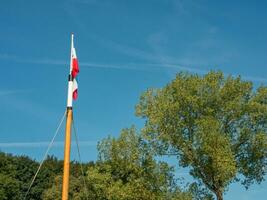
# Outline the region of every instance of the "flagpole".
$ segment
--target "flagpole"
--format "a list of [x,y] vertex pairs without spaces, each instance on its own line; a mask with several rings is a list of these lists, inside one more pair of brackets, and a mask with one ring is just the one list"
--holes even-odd
[[64,164],[63,175],[62,194],[62,200],[68,200],[69,186],[69,180],[70,162],[70,158],[71,138],[71,134],[72,116],[73,118],[72,109],[72,102],[73,98],[72,97],[73,91],[73,86],[72,67],[72,58],[73,40],[74,36],[72,32],[71,37],[71,49],[70,68],[70,72],[68,78],[68,89],[67,108],[66,121],[65,138],[64,157]]

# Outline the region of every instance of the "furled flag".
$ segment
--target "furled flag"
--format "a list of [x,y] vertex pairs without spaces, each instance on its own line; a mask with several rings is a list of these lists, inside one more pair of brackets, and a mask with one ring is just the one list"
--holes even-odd
[[78,85],[76,79],[77,74],[79,73],[79,69],[78,62],[75,49],[76,48],[72,47],[72,52],[71,50],[72,56],[71,54],[72,60],[72,69],[71,73],[73,78],[73,99],[76,100],[78,96]]
[[76,100],[78,96],[78,84],[75,78],[73,80],[73,99]]
[[75,78],[79,72],[78,60],[77,59],[76,52],[74,47],[72,47],[72,77]]

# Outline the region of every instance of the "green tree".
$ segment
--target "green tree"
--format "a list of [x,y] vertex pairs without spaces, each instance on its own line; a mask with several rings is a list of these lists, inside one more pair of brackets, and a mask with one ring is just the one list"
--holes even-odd
[[[39,179],[45,180],[45,182],[41,182],[37,185],[42,188],[43,192],[42,191],[41,199],[48,200],[60,200],[61,198],[62,184],[63,165],[63,161],[61,159],[60,161],[56,159],[56,158],[52,156],[48,156],[48,157],[44,163],[43,169],[40,173]],[[83,178],[81,172],[81,165],[82,165],[84,169],[95,166],[94,165],[92,161],[85,164],[83,163],[79,163],[73,160],[70,164],[70,170],[69,193],[69,198],[75,200],[88,200],[87,196],[86,189],[84,186]]]
[[[28,183],[33,175],[35,169],[33,168],[37,166],[37,162],[36,162],[25,156],[13,156],[10,154],[6,154],[2,152],[0,152],[0,172],[1,180],[0,182],[2,183],[1,187],[1,191],[0,193],[10,194],[9,196],[8,194],[8,199],[22,199],[25,194],[27,190]],[[13,187],[8,187],[11,186]],[[2,198],[4,197],[3,195]]]
[[[0,152],[0,199],[7,199],[12,200],[23,199],[29,187],[31,181],[38,167],[38,162],[35,161],[26,156],[14,156]],[[43,192],[54,184],[54,180],[56,176],[62,172],[63,162],[52,156],[48,156],[44,163],[42,168],[39,173],[30,191],[27,196],[26,200],[35,199],[33,200],[41,199]],[[73,162],[72,168],[77,168],[77,164]],[[77,171],[76,169],[72,171]]]
[[[192,200],[191,193],[180,190],[175,183],[173,172],[173,168],[168,166],[166,163],[156,161],[153,157],[153,153],[150,147],[141,137],[136,131],[134,127],[127,129],[123,129],[120,135],[117,139],[109,137],[101,141],[98,146],[99,156],[98,160],[95,165],[88,165],[86,179],[86,188],[84,185],[82,176],[71,176],[69,194],[71,199],[80,200],[84,200],[88,199],[93,200]],[[55,184],[43,193],[43,200],[61,199],[61,183],[62,179],[59,175],[55,180]]]
[[159,155],[176,155],[182,167],[189,167],[191,175],[198,180],[217,196],[217,200],[222,200],[224,192],[231,182],[236,181],[240,181],[246,188],[255,182],[259,183],[263,181],[266,173],[267,137],[267,88],[263,86],[254,91],[252,82],[242,81],[240,77],[235,78],[230,76],[226,77],[220,72],[211,72],[204,76],[193,74],[179,73],[174,80],[162,89],[150,89],[141,96],[140,101],[136,107],[136,114],[146,119],[146,124],[143,130],[146,137],[154,147]]
[[13,178],[7,175],[0,173],[0,200],[9,200],[13,199],[14,200],[18,200],[22,199],[22,197],[20,193],[20,182]]
[[[86,196],[87,194],[82,181],[82,177],[76,177],[71,175],[70,177],[69,186],[69,199],[72,200],[85,200],[92,199],[94,198],[89,198]],[[57,175],[54,180],[54,184],[49,188],[48,188],[43,192],[42,197],[41,199],[46,200],[61,200],[62,196],[61,197],[62,185],[62,177],[61,175]]]
[[[103,188],[107,195],[107,199],[135,200],[170,199],[175,199],[172,194],[176,191],[177,193],[180,192],[180,197],[184,196],[184,199],[191,199],[190,194],[180,191],[179,190],[175,183],[173,172],[173,168],[168,166],[166,162],[158,162],[154,159],[154,155],[152,150],[140,134],[137,134],[135,128],[131,128],[122,130],[120,135],[117,139],[109,137],[98,144],[99,158],[97,172],[106,174],[104,178],[110,181],[102,181],[104,182],[110,183]],[[90,172],[89,170],[88,173],[90,179]]]

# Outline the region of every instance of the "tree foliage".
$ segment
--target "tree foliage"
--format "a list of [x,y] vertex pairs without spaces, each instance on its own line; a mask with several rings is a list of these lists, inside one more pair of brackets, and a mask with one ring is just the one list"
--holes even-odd
[[166,162],[157,162],[154,158],[153,152],[149,146],[136,131],[134,127],[127,129],[123,129],[119,138],[117,139],[109,137],[98,144],[99,156],[98,171],[108,173],[110,178],[112,176],[111,186],[108,193],[111,195],[118,195],[107,199],[130,199],[134,200],[141,199],[147,200],[151,199],[173,199],[169,195],[178,189],[175,183],[173,172],[173,168],[168,166]]
[[141,96],[140,101],[136,108],[137,115],[146,119],[146,124],[143,132],[146,137],[151,143],[157,151],[159,155],[177,155],[180,165],[184,167],[190,167],[190,174],[199,180],[221,200],[223,197],[223,193],[229,184],[235,180],[240,180],[246,187],[255,182],[259,183],[264,180],[264,176],[266,172],[267,139],[266,135],[267,131],[267,88],[262,86],[255,90],[253,90],[252,82],[242,81],[240,77],[235,78],[230,76],[226,77],[220,72],[211,72],[206,75],[202,76],[183,73],[178,74],[174,80],[162,89],[150,89]]
[[[84,186],[82,177],[71,177],[69,194],[71,199],[80,200],[86,199],[109,200],[177,200],[192,200],[191,193],[182,191],[176,185],[173,173],[173,169],[163,162],[157,162],[154,158],[150,148],[137,132],[134,127],[127,129],[123,129],[118,139],[110,137],[102,140],[98,145],[99,157],[95,165],[88,167],[86,178],[86,186]],[[45,192],[43,198],[47,200],[60,199],[61,183],[61,177],[57,177],[55,184]]]
[[[33,160],[26,156],[14,156],[0,152],[0,200],[19,200],[24,199],[26,193],[29,187],[31,181],[38,167],[39,163]],[[57,184],[57,177],[62,174],[63,162],[59,160],[53,156],[48,156],[43,165],[26,199],[29,200],[34,200],[43,199],[42,196],[44,196],[45,191]],[[71,165],[71,172],[73,175],[80,176],[80,164],[74,161]],[[93,164],[88,162],[87,166],[91,166]],[[61,188],[58,189],[61,191]]]
[[[261,183],[266,173],[267,155],[267,88],[262,86],[254,90],[251,82],[242,81],[240,77],[235,78],[230,76],[225,77],[219,72],[211,72],[204,76],[181,73],[169,84],[161,89],[150,89],[140,97],[140,101],[136,108],[137,115],[146,119],[146,123],[141,135],[133,127],[122,130],[118,138],[108,137],[98,143],[98,158],[96,162],[80,163],[73,161],[71,165],[70,174],[69,198],[75,200],[208,200],[213,200],[215,194],[219,200],[223,200],[223,194],[232,181],[239,181],[247,188],[254,183]],[[0,200],[19,200],[24,198],[30,183],[40,163],[25,156],[14,156],[0,152]],[[61,200],[63,161],[50,155],[45,161],[28,195],[26,200]],[[159,155],[176,155],[180,166],[190,168],[190,174],[198,181],[183,189],[180,188],[174,175],[174,169],[165,162],[160,161]],[[86,174],[81,174],[81,164],[85,170]]]

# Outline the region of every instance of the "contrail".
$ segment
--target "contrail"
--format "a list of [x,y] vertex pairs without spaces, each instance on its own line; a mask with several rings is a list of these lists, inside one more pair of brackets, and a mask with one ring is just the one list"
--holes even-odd
[[[46,147],[48,146],[50,142],[48,141],[41,141],[39,142],[14,142],[0,143],[0,149],[1,147],[4,148],[41,148]],[[79,141],[79,146],[95,146],[97,145],[97,141],[81,141],[80,143]],[[56,141],[58,142],[54,142],[53,147],[62,147],[64,146],[64,142],[62,141]],[[72,143],[75,143],[75,141],[72,141]]]
[[[150,71],[166,69],[174,69],[178,70],[187,71],[193,73],[205,74],[209,72],[209,70],[201,69],[182,64],[174,63],[123,63],[117,64],[119,63],[97,63],[85,62],[81,62],[80,65],[85,67],[94,68],[103,68],[107,69],[124,70],[147,71]],[[44,65],[60,66],[64,66],[68,65],[68,63],[64,61],[60,60],[48,59],[29,59],[21,58],[16,56],[4,54],[0,55],[0,59],[12,60],[13,61],[21,63],[37,64]],[[262,83],[266,83],[267,81],[267,77],[248,76],[240,74],[243,79],[245,80],[257,82]],[[232,74],[233,76],[237,76],[236,74]],[[0,94],[1,96],[1,91]]]
[[16,94],[23,93],[21,94],[30,92],[33,90],[27,89],[23,90],[0,90],[0,96],[4,96]]

